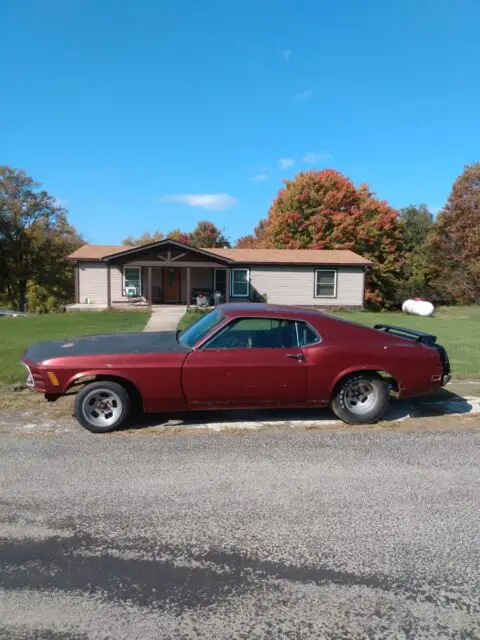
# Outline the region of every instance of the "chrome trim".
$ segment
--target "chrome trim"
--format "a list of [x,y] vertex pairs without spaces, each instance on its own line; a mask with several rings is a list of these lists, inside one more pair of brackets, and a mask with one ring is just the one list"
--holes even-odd
[[35,382],[32,374],[29,367],[26,364],[22,363],[23,365],[27,370],[27,375],[26,379],[25,384],[27,387],[34,388],[35,386]]

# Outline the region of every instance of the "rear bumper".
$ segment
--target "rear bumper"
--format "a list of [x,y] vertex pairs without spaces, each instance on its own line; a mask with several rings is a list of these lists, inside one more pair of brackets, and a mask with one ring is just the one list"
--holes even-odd
[[446,386],[450,381],[452,376],[450,375],[452,374],[444,374],[442,380],[442,386]]

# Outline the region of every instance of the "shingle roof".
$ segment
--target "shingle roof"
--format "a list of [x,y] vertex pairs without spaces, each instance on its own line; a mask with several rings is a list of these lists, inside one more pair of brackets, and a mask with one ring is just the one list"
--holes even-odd
[[117,253],[121,251],[125,251],[129,247],[114,245],[101,245],[85,244],[68,256],[69,259],[76,260],[87,260],[99,261],[109,255]]
[[349,250],[322,250],[274,249],[228,249],[216,248],[207,250],[222,257],[229,258],[237,262],[253,264],[320,264],[343,265],[371,265],[369,260]]
[[[372,264],[369,260],[349,250],[329,250],[265,249],[238,249],[208,248],[203,250],[239,263],[248,264],[266,264],[345,265],[362,265],[366,266]],[[99,261],[108,256],[126,251],[130,247],[115,245],[99,245],[85,244],[67,257],[72,260],[87,261]]]

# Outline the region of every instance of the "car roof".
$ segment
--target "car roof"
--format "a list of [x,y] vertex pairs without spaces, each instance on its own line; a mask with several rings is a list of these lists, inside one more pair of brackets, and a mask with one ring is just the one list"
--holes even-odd
[[301,308],[285,305],[278,305],[262,303],[228,303],[219,306],[218,308],[223,315],[230,317],[241,317],[255,315],[253,316],[267,317],[276,316],[289,317],[301,319],[316,318],[326,316],[322,312],[308,308]]

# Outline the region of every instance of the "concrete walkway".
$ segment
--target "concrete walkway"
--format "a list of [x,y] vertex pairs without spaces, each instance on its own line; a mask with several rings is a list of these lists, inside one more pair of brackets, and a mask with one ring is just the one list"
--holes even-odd
[[186,307],[183,305],[179,306],[175,305],[173,306],[166,306],[152,309],[152,314],[147,324],[143,330],[147,332],[156,331],[169,331],[176,330],[179,321],[186,312]]
[[152,314],[143,331],[175,331],[180,320],[186,310],[185,305],[174,305],[170,306],[152,308]]

